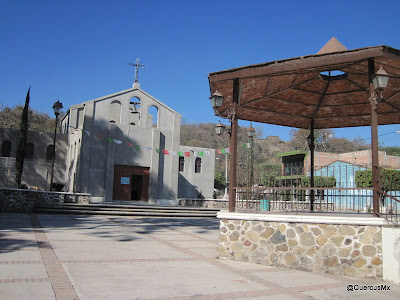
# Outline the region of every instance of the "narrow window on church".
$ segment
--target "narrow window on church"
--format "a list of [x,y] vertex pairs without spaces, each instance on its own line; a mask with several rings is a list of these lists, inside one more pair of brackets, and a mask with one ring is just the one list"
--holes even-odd
[[130,101],[129,112],[130,110],[130,117],[129,115],[130,121],[130,125],[139,125],[140,117],[140,112],[141,102],[139,98],[137,97],[132,97]]
[[54,145],[49,145],[48,147],[47,145],[46,157],[46,161],[52,161],[54,154]]
[[84,113],[84,108],[78,108],[77,113],[77,123],[76,127],[79,128],[83,125]]
[[11,155],[11,142],[7,140],[2,143],[2,149],[1,156],[4,157],[10,157]]
[[10,157],[11,153],[11,142],[7,140],[2,143],[2,149],[1,156],[4,157]]
[[202,161],[201,163],[201,158],[197,157],[195,160],[195,173],[201,173],[201,167]]
[[184,172],[185,158],[183,157],[179,157],[179,172]]
[[73,146],[71,143],[69,154],[69,163],[71,163],[72,159],[73,150]]
[[33,143],[28,143],[26,144],[25,153],[25,158],[30,159],[32,159],[34,154],[34,147]]
[[120,123],[121,121],[121,104],[119,101],[115,100],[113,101],[112,101],[110,105],[109,120],[110,123]]
[[147,127],[158,127],[158,108],[155,106],[150,106],[148,110],[148,118]]

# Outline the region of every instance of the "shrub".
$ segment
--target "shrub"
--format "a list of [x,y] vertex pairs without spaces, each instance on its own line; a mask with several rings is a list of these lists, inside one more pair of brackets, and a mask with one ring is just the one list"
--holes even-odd
[[[333,176],[314,176],[314,187],[335,187],[336,185],[336,178]],[[301,186],[304,187],[310,187],[311,185],[311,177],[302,177],[301,180]]]
[[[381,169],[380,172],[380,177],[381,189],[386,192],[387,191],[396,191],[400,190],[400,170],[386,169]],[[357,187],[362,188],[370,188],[373,186],[372,179],[372,170],[362,170],[356,171],[355,178],[355,182]]]

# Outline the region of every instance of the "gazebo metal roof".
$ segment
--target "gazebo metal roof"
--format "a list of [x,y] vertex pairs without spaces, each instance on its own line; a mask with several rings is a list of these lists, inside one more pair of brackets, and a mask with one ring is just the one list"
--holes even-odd
[[[377,108],[379,125],[400,123],[400,50],[383,45],[358,49],[304,56],[242,67],[208,74],[211,94],[218,90],[224,97],[223,105],[217,109],[217,113],[223,117],[229,117],[229,109],[233,101],[233,90],[234,80],[239,80],[238,106],[235,112],[237,119],[308,129],[313,118],[315,129],[363,126],[369,126],[371,122],[370,112],[371,110],[369,84],[369,63],[375,66],[376,71],[381,65],[390,76],[389,83],[383,94],[384,98]],[[339,76],[336,71],[341,71]]]

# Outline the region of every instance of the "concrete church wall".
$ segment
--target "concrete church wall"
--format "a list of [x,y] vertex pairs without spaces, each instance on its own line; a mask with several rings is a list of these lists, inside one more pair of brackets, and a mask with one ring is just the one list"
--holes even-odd
[[[67,163],[67,191],[75,192],[91,193],[94,202],[113,201],[114,165],[150,167],[149,202],[153,204],[162,203],[169,203],[172,199],[177,205],[178,189],[178,155],[166,155],[161,152],[157,153],[154,149],[167,150],[177,152],[179,148],[181,115],[136,87],[131,89],[89,101],[78,105],[72,106],[62,122],[63,131],[69,134],[69,155]],[[131,102],[140,103],[135,105],[141,114],[132,114],[136,110]],[[151,115],[151,107],[157,107],[157,114]],[[207,170],[213,173],[208,176],[213,179],[214,165]],[[116,144],[113,140],[121,141],[123,144]],[[73,126],[83,130],[73,130]],[[209,187],[213,190],[213,181]],[[140,149],[136,149],[135,145],[139,145]],[[151,151],[145,147],[152,147]],[[133,145],[128,147],[127,142]],[[112,138],[111,142],[106,139]],[[130,124],[135,121],[135,125]],[[140,119],[136,116],[140,115]]]
[[[27,137],[27,143],[33,143],[33,157],[24,159],[24,167],[22,177],[22,184],[24,184],[29,188],[39,190],[49,190],[51,171],[51,160],[46,160],[47,147],[53,144],[54,134],[50,133],[34,131],[29,131]],[[0,157],[0,187],[15,187],[15,159],[19,135],[19,129],[2,128],[0,131],[0,145],[1,149],[6,141],[11,142],[11,152],[9,157]],[[54,183],[64,184],[65,180],[65,162],[67,147],[68,136],[64,134],[57,134],[56,149],[56,157],[54,171]]]
[[[214,183],[215,157],[215,149],[211,150],[206,148],[184,146],[180,146],[179,151],[184,152],[189,152],[191,157],[184,157],[184,170],[179,173],[179,177],[178,198],[198,198],[200,194],[203,198],[213,199]],[[196,157],[201,158],[201,169],[200,173],[195,173],[195,163]],[[210,155],[194,156],[200,152],[204,152],[209,151]]]

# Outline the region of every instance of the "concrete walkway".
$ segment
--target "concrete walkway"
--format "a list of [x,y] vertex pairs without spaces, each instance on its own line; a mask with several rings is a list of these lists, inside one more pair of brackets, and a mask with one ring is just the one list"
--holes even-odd
[[[233,261],[219,260],[217,256],[219,222],[215,219],[178,219],[90,216],[0,214],[0,299],[179,299],[240,299],[244,300],[281,299],[400,299],[400,286],[377,280],[361,279],[300,271]],[[390,291],[347,291],[347,286],[380,286],[385,284],[390,287]]]

